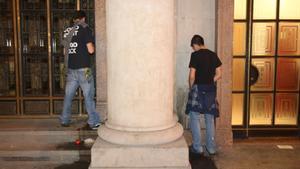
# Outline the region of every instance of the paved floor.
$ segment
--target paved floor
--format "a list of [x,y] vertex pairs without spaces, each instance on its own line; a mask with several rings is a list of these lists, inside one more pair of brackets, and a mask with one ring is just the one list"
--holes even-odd
[[[14,120],[0,119],[0,169],[87,169],[90,162],[90,152],[88,148],[74,145],[74,140],[83,136],[96,136],[97,132],[86,132],[78,131],[78,128],[85,124],[85,119],[76,119],[72,127],[68,128],[61,128],[56,119]],[[203,156],[196,156],[190,153],[190,161],[193,169],[300,169],[300,138],[254,138],[243,140],[235,140],[233,146],[220,148],[216,156],[210,157],[206,154]],[[191,139],[190,132],[186,130],[185,135],[186,139],[189,144]],[[279,150],[278,145],[284,148]]]
[[[277,137],[275,138],[252,138],[239,140],[235,140],[232,146],[223,147],[219,147],[217,156],[209,157],[206,153],[204,157],[196,157],[190,154],[190,159],[193,169],[254,169],[300,169],[300,138],[295,138],[283,137],[279,138]],[[185,137],[188,143],[191,144],[191,135],[189,131],[185,131]],[[278,148],[279,145],[280,146],[286,149],[282,149]]]
[[[273,138],[265,139],[258,138],[254,139],[240,141],[236,141],[232,147],[224,147],[219,150],[219,154],[214,157],[214,161],[218,169],[300,169],[300,139],[298,138],[291,139],[291,138]],[[285,149],[280,149],[278,146],[280,146]]]
[[[283,150],[279,149],[274,145],[269,145],[255,144],[251,145],[237,144],[230,147],[223,148],[216,157],[198,156],[190,155],[190,161],[193,169],[300,169],[300,146],[298,143],[293,145],[294,149],[292,150]],[[70,164],[64,164],[60,165],[39,167],[38,166],[32,167],[35,169],[43,168],[66,169],[87,169],[89,165],[89,160],[80,160]]]

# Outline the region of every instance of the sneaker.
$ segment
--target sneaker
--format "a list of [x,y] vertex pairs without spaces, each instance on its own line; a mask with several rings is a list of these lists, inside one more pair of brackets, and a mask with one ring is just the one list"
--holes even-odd
[[97,130],[99,128],[100,124],[97,124],[91,127],[89,124],[86,124],[85,126],[80,129],[83,130]]
[[100,123],[97,124],[90,128],[92,128],[92,130],[96,130],[100,127]]

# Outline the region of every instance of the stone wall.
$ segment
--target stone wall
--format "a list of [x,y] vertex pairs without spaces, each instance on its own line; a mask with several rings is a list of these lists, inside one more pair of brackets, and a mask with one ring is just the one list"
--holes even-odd
[[190,46],[190,40],[194,34],[200,34],[204,38],[206,46],[215,52],[216,46],[215,40],[216,38],[215,34],[216,30],[216,7],[215,0],[187,0],[189,1],[181,0],[177,0],[177,10],[176,14],[177,20],[177,32],[176,71],[176,79],[175,86],[176,94],[174,99],[175,105],[175,110],[179,116],[180,122],[187,128],[187,121],[186,117],[184,113],[188,90],[188,77],[189,69],[188,67],[192,50]]

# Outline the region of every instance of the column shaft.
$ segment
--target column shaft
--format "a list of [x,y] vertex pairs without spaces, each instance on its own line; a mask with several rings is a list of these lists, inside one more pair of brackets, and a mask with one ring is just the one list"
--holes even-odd
[[107,30],[107,60],[108,88],[108,120],[105,126],[99,130],[99,136],[107,141],[119,144],[156,144],[170,142],[179,138],[182,134],[182,127],[177,123],[177,119],[173,112],[174,61],[175,33],[175,20],[174,15],[175,5],[174,0],[110,0],[106,2]]

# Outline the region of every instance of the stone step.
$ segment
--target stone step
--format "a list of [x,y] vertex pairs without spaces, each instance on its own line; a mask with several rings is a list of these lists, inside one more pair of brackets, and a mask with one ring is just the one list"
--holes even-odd
[[0,119],[0,169],[87,169],[90,163],[90,150],[92,145],[79,144],[75,144],[75,140],[84,140],[88,138],[97,139],[97,131],[92,131],[82,130],[82,127],[86,125],[86,118],[74,118],[70,127],[61,127],[59,121],[56,119]]
[[25,162],[19,161],[21,162],[5,163],[1,163],[0,165],[0,169],[88,169],[90,164],[90,162],[88,161],[78,161],[71,163],[59,164],[40,162]]
[[28,150],[28,151],[32,150],[33,151],[38,150],[42,151],[43,150],[67,150],[90,149],[83,146],[79,146],[75,145],[75,141],[79,139],[80,140],[84,140],[88,138],[95,139],[97,138],[97,131],[85,131],[79,130],[81,131],[0,131],[0,140],[1,142],[0,147],[0,151],[23,151]]
[[59,120],[57,118],[51,119],[0,119],[0,131],[73,131],[86,125],[87,121],[88,120],[84,117],[80,118],[74,118],[73,117],[72,122],[70,127],[61,127]]
[[89,161],[90,159],[90,150],[50,150],[46,151],[0,151],[0,164],[7,163],[23,162],[24,163],[34,163],[53,164],[69,164],[73,163],[77,161]]
[[[76,169],[77,166],[83,166],[80,168],[88,168],[90,161],[90,151],[92,144],[84,144],[84,140],[88,138],[93,139],[97,138],[97,131],[75,130],[74,131],[68,130],[64,131],[0,131],[0,169],[40,169],[38,168],[45,169],[63,168],[65,169],[69,168]],[[81,140],[81,144],[76,144],[76,140]]]

